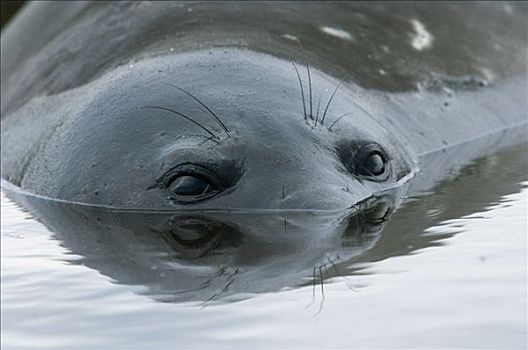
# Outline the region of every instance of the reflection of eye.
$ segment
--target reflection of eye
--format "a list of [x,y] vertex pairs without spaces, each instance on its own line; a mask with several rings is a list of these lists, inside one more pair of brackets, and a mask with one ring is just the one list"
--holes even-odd
[[355,158],[355,174],[364,178],[375,181],[383,181],[387,179],[390,172],[387,155],[379,145],[375,144],[369,144],[360,149]]
[[197,166],[187,165],[175,174],[171,179],[167,187],[176,201],[183,203],[196,203],[210,198],[221,192],[223,188],[220,183],[214,175],[205,169]]
[[173,224],[170,233],[172,238],[181,245],[187,247],[200,247],[210,242],[222,232],[214,225],[211,225],[206,221],[191,218],[191,219],[180,220],[177,224]]
[[219,221],[215,219],[198,216],[183,216],[170,218],[166,225],[166,229],[162,230],[162,237],[170,249],[175,253],[178,258],[189,259],[198,258],[217,253],[225,254],[241,245],[244,236],[240,229],[231,224]]

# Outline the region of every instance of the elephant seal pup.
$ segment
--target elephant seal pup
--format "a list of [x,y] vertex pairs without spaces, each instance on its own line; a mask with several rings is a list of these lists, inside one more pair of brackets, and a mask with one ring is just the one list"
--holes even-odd
[[[517,33],[516,25],[525,23],[526,4],[388,5],[343,4],[249,3],[112,3],[99,4],[30,4],[2,34],[2,177],[27,192],[59,200],[109,207],[149,209],[342,210],[403,185],[420,170],[429,184],[453,167],[524,137],[501,134],[505,131],[526,129],[526,37]],[[454,158],[428,164],[421,159],[467,141],[482,140],[485,135],[501,135],[496,139],[469,147]],[[473,11],[463,11],[469,5]]]

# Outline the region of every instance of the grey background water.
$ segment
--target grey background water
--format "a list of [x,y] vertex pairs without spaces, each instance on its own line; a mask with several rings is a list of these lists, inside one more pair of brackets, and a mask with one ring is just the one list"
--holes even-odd
[[198,301],[179,303],[160,302],[146,293],[147,286],[121,283],[84,264],[86,258],[72,253],[68,246],[26,211],[2,194],[2,272],[1,308],[3,349],[40,348],[67,349],[94,348],[144,349],[161,348],[382,348],[502,348],[521,349],[527,347],[527,170],[528,158],[525,144],[478,160],[441,182],[431,193],[408,199],[387,224],[377,241],[354,262],[340,268],[343,276],[324,278],[323,288],[308,276],[300,288],[297,281],[279,291],[253,295],[240,301],[209,304]]

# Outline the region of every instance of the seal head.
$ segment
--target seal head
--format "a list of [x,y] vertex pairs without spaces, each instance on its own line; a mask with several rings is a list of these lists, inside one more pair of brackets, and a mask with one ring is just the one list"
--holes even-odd
[[[168,209],[179,208],[313,209],[327,210],[343,209],[393,187],[410,173],[410,163],[403,158],[404,149],[397,141],[397,135],[391,134],[358,101],[366,99],[353,85],[344,84],[316,69],[297,65],[273,56],[239,49],[217,49],[173,55],[159,56],[121,67],[87,85],[55,97],[61,104],[51,104],[57,120],[52,133],[43,141],[22,175],[8,174],[11,181],[32,192],[52,198],[88,204],[132,208]],[[45,178],[40,177],[44,167],[56,176]]]

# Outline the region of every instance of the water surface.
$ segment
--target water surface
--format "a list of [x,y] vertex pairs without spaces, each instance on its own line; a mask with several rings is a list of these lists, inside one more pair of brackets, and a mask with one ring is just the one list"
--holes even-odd
[[[358,216],[351,215],[346,221],[329,218],[314,223],[312,231],[303,229],[307,219],[282,216],[280,220],[246,217],[241,220],[257,229],[252,237],[243,226],[238,226],[241,237],[213,238],[214,248],[191,256],[188,247],[169,253],[167,240],[158,240],[138,229],[147,219],[119,214],[118,218],[128,231],[93,231],[91,215],[86,216],[85,226],[53,231],[2,193],[2,284],[1,305],[3,349],[34,348],[72,349],[89,348],[252,348],[527,348],[527,158],[526,145],[477,160],[445,180],[429,193],[410,198],[382,225],[348,235],[349,222],[358,223]],[[98,217],[101,223],[115,223],[116,214]],[[277,237],[266,240],[262,236],[277,229]],[[325,231],[325,227],[343,230],[337,235]],[[154,222],[166,222],[158,215],[149,227],[157,227]]]

